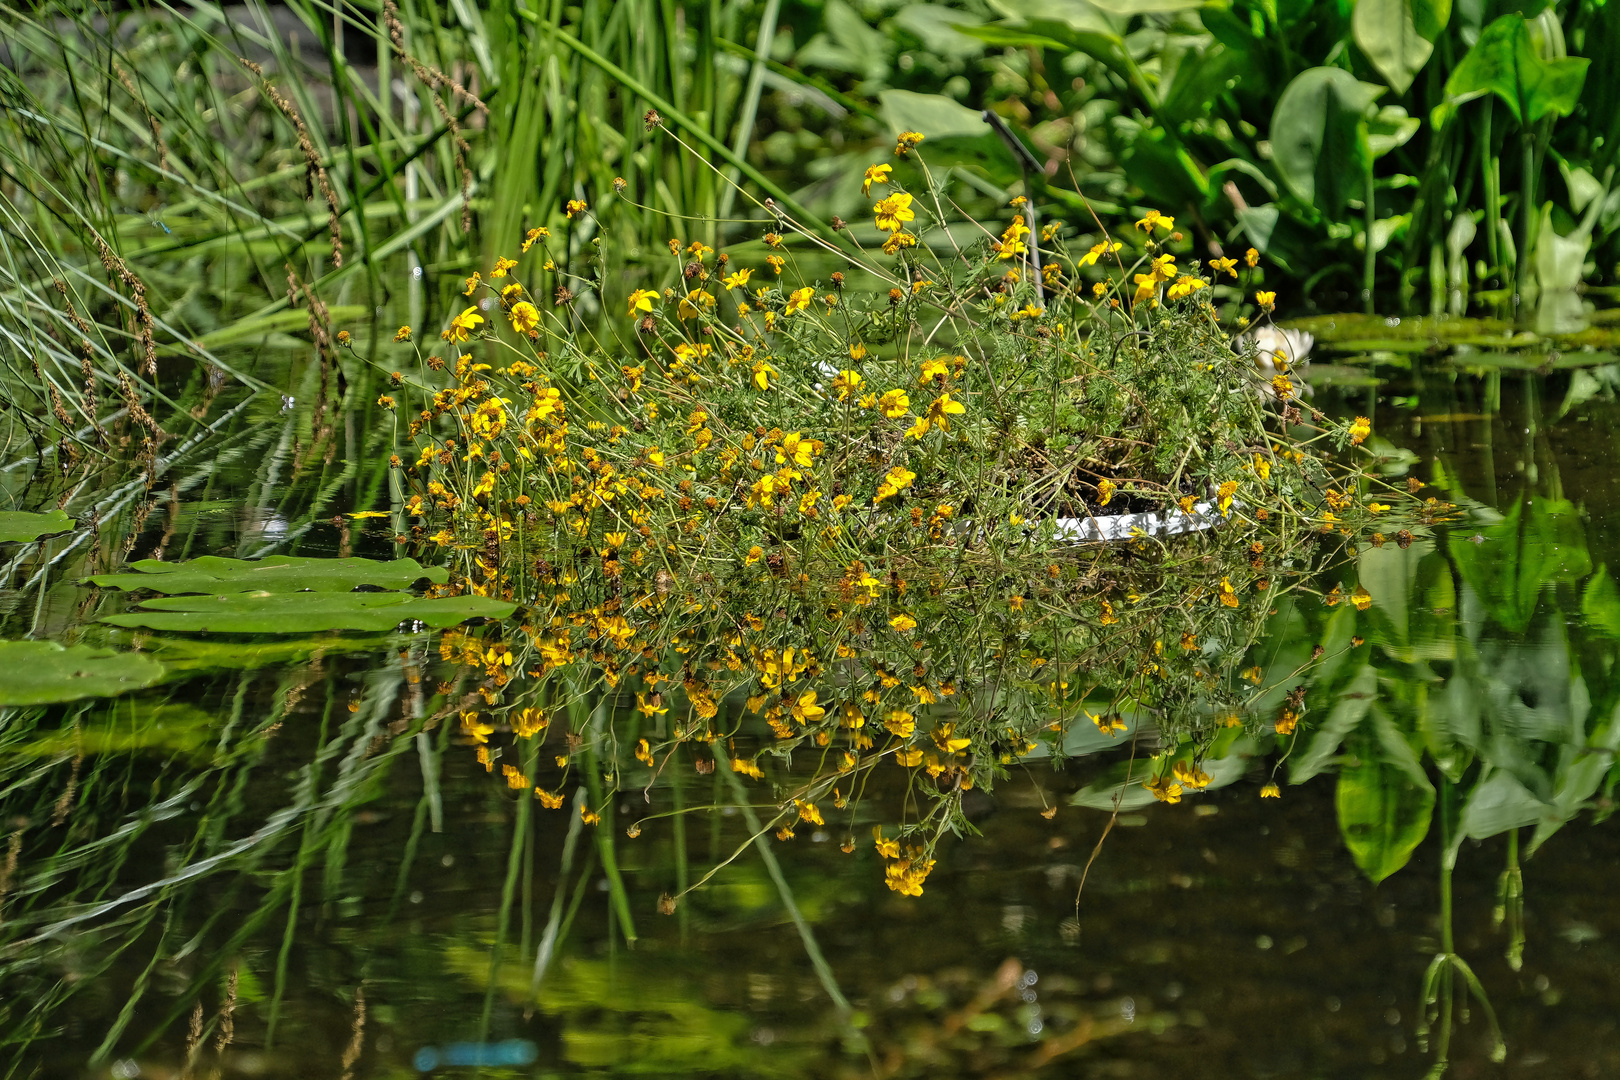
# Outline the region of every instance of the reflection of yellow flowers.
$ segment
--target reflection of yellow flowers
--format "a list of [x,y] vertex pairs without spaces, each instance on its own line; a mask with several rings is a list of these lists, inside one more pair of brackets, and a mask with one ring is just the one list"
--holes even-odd
[[1175,783],[1167,777],[1159,777],[1143,784],[1150,791],[1156,800],[1170,804],[1175,804],[1181,802],[1182,787],[1179,783]]
[[632,292],[629,297],[628,315],[633,318],[638,311],[649,313],[653,311],[653,301],[658,294],[651,290],[639,289]]
[[540,319],[538,309],[533,305],[525,300],[514,305],[509,313],[512,327],[515,332],[526,335],[532,333],[538,326]]
[[805,723],[816,720],[824,715],[826,709],[816,704],[817,694],[814,690],[809,690],[799,695],[792,705],[792,716],[801,723]]
[[910,209],[913,199],[909,193],[895,192],[881,200],[873,207],[877,228],[892,233],[900,232],[908,221],[915,219],[915,212]]
[[534,790],[534,795],[545,809],[556,809],[560,808],[564,800],[563,794],[548,792],[537,786]]
[[483,316],[478,315],[476,306],[469,306],[451,321],[450,328],[444,333],[447,340],[454,342],[462,342],[468,339],[469,334],[476,332],[477,327],[484,322]]
[[1212,780],[1210,774],[1184,762],[1177,762],[1173,768],[1174,778],[1188,790],[1200,790],[1208,786]]
[[1353,445],[1360,445],[1371,433],[1371,423],[1368,417],[1357,416],[1349,429],[1350,438]]
[[1371,606],[1372,598],[1369,592],[1363,587],[1358,585],[1353,591],[1351,595],[1351,600],[1353,604],[1358,611],[1365,611]]
[[874,183],[887,185],[892,168],[890,164],[875,164],[868,167],[865,171],[863,178],[862,192],[863,196],[869,196],[871,187]]
[[1262,787],[1260,794],[1261,798],[1280,798],[1280,789],[1279,785],[1274,783],[1268,783]]

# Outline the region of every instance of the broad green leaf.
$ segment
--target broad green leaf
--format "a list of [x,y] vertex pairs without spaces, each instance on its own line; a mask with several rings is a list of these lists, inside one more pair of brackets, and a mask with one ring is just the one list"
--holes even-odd
[[406,589],[424,579],[439,585],[448,580],[448,571],[441,567],[426,568],[409,558],[383,562],[362,558],[319,558],[274,556],[258,561],[206,556],[179,564],[146,559],[129,565],[130,572],[94,576],[86,580],[98,586],[129,590],[149,590],[167,595],[261,592],[284,594],[303,592],[347,592],[361,586],[393,590]]
[[938,94],[922,94],[904,90],[885,90],[880,95],[882,115],[896,134],[905,131],[919,132],[929,139],[956,137],[975,137],[991,134],[991,128],[979,112],[962,105],[951,98]]
[[984,50],[984,42],[962,32],[978,25],[983,20],[969,12],[941,4],[909,4],[895,13],[894,20],[896,25],[921,40],[925,48],[936,54],[957,59],[979,56]]
[[43,536],[53,535],[71,530],[74,526],[74,520],[62,510],[58,509],[47,513],[33,513],[12,511],[0,512],[0,542],[31,541]]
[[1355,764],[1340,770],[1336,792],[1337,815],[1341,833],[1358,867],[1375,885],[1403,867],[1428,833],[1436,797],[1432,785],[1416,783],[1398,767],[1387,765],[1368,753]]
[[1539,800],[1517,779],[1506,771],[1496,768],[1470,792],[1459,819],[1460,835],[1477,840],[1483,840],[1513,828],[1536,824],[1549,808]]
[[1337,754],[1344,740],[1360,726],[1377,695],[1378,673],[1375,667],[1365,663],[1338,697],[1327,718],[1313,735],[1304,753],[1296,760],[1290,773],[1290,784],[1302,784],[1323,771]]
[[1590,61],[1574,57],[1542,58],[1529,21],[1519,14],[1506,14],[1490,23],[1447,80],[1445,91],[1452,100],[1465,100],[1492,93],[1504,100],[1515,119],[1528,126],[1548,115],[1570,116],[1579,98]]
[[121,653],[113,650],[80,645],[66,647],[49,641],[0,641],[0,670],[6,673],[0,680],[0,706],[27,706],[70,701],[84,698],[112,696],[153,685],[163,677],[165,670],[162,664],[140,653]]
[[1581,611],[1587,625],[1610,638],[1620,640],[1620,590],[1605,565],[1600,565],[1583,592]]
[[478,596],[420,599],[406,593],[391,592],[270,594],[261,592],[211,596],[161,597],[146,601],[139,610],[105,617],[102,621],[118,626],[198,633],[303,634],[334,630],[386,632],[403,623],[415,622],[434,629],[449,627],[475,617],[502,619],[516,611],[515,604]]
[[1359,80],[1340,68],[1318,67],[1304,71],[1288,84],[1277,101],[1270,132],[1275,164],[1290,189],[1302,201],[1330,216],[1337,216],[1349,198],[1360,197],[1364,187],[1364,172],[1370,160],[1367,121],[1368,108],[1386,88]]
[[1381,157],[1409,141],[1421,127],[1421,122],[1418,118],[1409,116],[1405,109],[1399,106],[1390,105],[1380,108],[1368,121],[1368,148],[1374,158]]
[[1121,16],[1164,14],[1190,10],[1204,6],[1204,0],[1091,0],[1093,6],[1102,11]]
[[1463,579],[1469,583],[1491,616],[1506,629],[1519,634],[1531,623],[1542,587],[1554,582],[1577,582],[1592,571],[1583,526],[1574,505],[1565,500],[1539,498],[1531,501],[1527,510],[1524,501],[1517,501],[1500,521],[1477,529],[1478,543],[1454,531],[1447,547]]
[[1352,19],[1352,32],[1357,45],[1397,94],[1404,94],[1432,54],[1434,41],[1444,29],[1450,17],[1450,0],[1357,0]]

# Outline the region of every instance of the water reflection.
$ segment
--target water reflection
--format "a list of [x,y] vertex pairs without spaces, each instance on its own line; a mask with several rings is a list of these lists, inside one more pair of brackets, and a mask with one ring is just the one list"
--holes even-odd
[[[246,648],[199,640],[158,655],[179,674],[164,689],[52,708],[6,709],[0,729],[0,1016],[8,1062],[46,1076],[409,1075],[420,1070],[850,1076],[1146,1075],[1198,1064],[1209,1075],[1425,1075],[1444,1057],[1478,1075],[1494,1052],[1493,1012],[1511,1065],[1576,1076],[1620,1073],[1612,1034],[1620,926],[1605,881],[1620,853],[1612,828],[1565,827],[1612,812],[1620,700],[1620,602],[1603,465],[1616,411],[1599,390],[1576,402],[1570,375],[1479,377],[1418,365],[1380,369],[1379,431],[1403,433],[1386,457],[1467,510],[1454,528],[1362,550],[1358,574],[1373,603],[1281,607],[1254,660],[1272,672],[1292,671],[1321,646],[1325,662],[1266,686],[1275,708],[1301,688],[1304,717],[1291,736],[1236,736],[1204,765],[1216,777],[1205,794],[1163,807],[1136,784],[1114,813],[1127,752],[1103,738],[1060,767],[1041,759],[967,808],[979,833],[950,847],[922,898],[890,894],[869,843],[848,854],[811,833],[759,844],[725,773],[670,769],[666,783],[622,796],[599,829],[507,797],[427,703],[435,674],[421,638],[360,638]],[[83,596],[66,565],[45,604],[64,624]],[[723,870],[666,916],[657,902],[730,858]],[[1323,386],[1365,411],[1364,388]],[[328,528],[291,507],[290,531]],[[876,808],[906,795],[894,785],[868,794]],[[1257,798],[1273,775],[1284,797]],[[25,587],[38,562],[8,579]]]

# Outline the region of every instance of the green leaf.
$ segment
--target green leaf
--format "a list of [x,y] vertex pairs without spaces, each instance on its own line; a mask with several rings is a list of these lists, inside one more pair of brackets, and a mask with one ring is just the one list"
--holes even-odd
[[902,90],[887,90],[880,93],[881,112],[895,134],[905,131],[919,132],[929,139],[953,137],[975,137],[991,134],[991,128],[979,112],[962,105],[951,98],[938,94],[923,94]]
[[1378,672],[1371,664],[1364,664],[1339,697],[1327,718],[1313,736],[1308,747],[1295,763],[1290,773],[1290,784],[1300,784],[1320,773],[1330,764],[1345,739],[1360,726],[1377,694]]
[[982,20],[970,13],[942,4],[909,4],[894,15],[895,24],[920,40],[929,52],[955,59],[975,57],[983,53],[985,43],[962,31],[978,26]]
[[48,641],[0,641],[0,669],[7,673],[0,681],[0,706],[28,706],[70,701],[84,698],[112,696],[153,685],[163,677],[165,670],[162,664],[140,653],[120,653],[113,650],[80,645],[67,647]]
[[1274,161],[1285,182],[1299,199],[1330,216],[1337,216],[1349,198],[1360,197],[1371,152],[1368,142],[1367,111],[1386,88],[1359,80],[1340,68],[1319,67],[1306,70],[1290,82],[1278,99],[1270,130]]
[[1532,794],[1520,781],[1507,771],[1497,769],[1475,787],[1469,795],[1459,820],[1460,835],[1482,841],[1513,828],[1536,824],[1549,808]]
[[1472,587],[1491,616],[1506,629],[1519,634],[1529,625],[1543,587],[1554,582],[1576,582],[1592,572],[1583,526],[1573,504],[1565,500],[1538,498],[1531,503],[1527,514],[1523,501],[1517,501],[1500,521],[1477,530],[1481,540],[1477,543],[1454,533],[1448,547],[1462,577]]
[[0,513],[0,542],[15,542],[35,540],[40,537],[70,531],[74,526],[74,520],[63,511],[59,509],[46,513],[33,513],[10,511]]
[[1585,590],[1582,598],[1581,611],[1586,623],[1603,635],[1613,639],[1620,639],[1620,591],[1605,565],[1600,565]]
[[1450,0],[1357,0],[1352,19],[1352,32],[1357,45],[1397,94],[1404,94],[1432,54],[1434,41],[1444,29],[1450,17]]
[[334,630],[386,632],[405,622],[416,622],[438,630],[477,617],[504,619],[516,610],[515,604],[478,596],[420,599],[405,593],[300,593],[285,596],[259,592],[214,596],[159,597],[145,602],[140,610],[105,617],[102,621],[118,626],[201,633],[302,634]]
[[1191,10],[1203,6],[1205,0],[1091,0],[1093,6],[1102,11],[1112,14],[1122,16],[1165,14]]
[[1452,100],[1467,100],[1489,93],[1501,97],[1520,124],[1530,125],[1548,115],[1570,116],[1577,104],[1590,60],[1571,57],[1544,59],[1537,48],[1530,22],[1521,15],[1507,13],[1489,24],[1447,80],[1445,91]]
[[1403,867],[1428,832],[1435,802],[1433,785],[1417,785],[1405,772],[1367,755],[1356,764],[1340,771],[1336,792],[1337,815],[1342,836],[1358,867],[1375,885]]
[[409,558],[383,562],[362,558],[319,558],[276,556],[256,561],[206,556],[180,564],[147,559],[129,565],[130,573],[95,575],[85,580],[98,586],[128,590],[149,590],[167,595],[261,592],[281,594],[304,592],[347,592],[362,586],[392,590],[407,589],[424,579],[438,585],[448,581],[448,571],[440,567],[426,568]]

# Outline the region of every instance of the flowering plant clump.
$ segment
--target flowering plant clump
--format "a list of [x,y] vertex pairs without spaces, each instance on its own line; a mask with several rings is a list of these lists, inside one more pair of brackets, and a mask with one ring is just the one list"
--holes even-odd
[[[889,165],[866,170],[876,240],[842,251],[778,214],[769,222],[763,266],[742,266],[700,242],[670,241],[672,285],[601,298],[622,333],[609,345],[570,330],[569,295],[549,304],[525,291],[510,260],[467,292],[484,297],[451,320],[437,349],[418,349],[421,408],[400,435],[412,535],[456,570],[449,588],[517,600],[518,618],[445,636],[441,651],[477,683],[462,723],[486,768],[494,769],[503,732],[528,747],[502,768],[508,782],[554,807],[579,754],[610,754],[620,717],[636,763],[608,766],[613,781],[687,764],[773,782],[782,839],[800,823],[843,829],[852,850],[854,803],[871,769],[906,769],[919,799],[877,839],[892,889],[920,893],[941,835],[964,827],[959,798],[1042,745],[1058,755],[1072,724],[1119,732],[1123,713],[1152,715],[1163,739],[1205,745],[1226,725],[1271,731],[1276,718],[1246,713],[1260,681],[1236,675],[1267,614],[1387,512],[1359,444],[1371,433],[1365,421],[1332,422],[1301,401],[1285,367],[1268,383],[1219,323],[1204,269],[1161,246],[1174,221],[1153,212],[1122,237],[1071,250],[1055,222],[1038,229],[1024,205],[968,243],[931,193],[903,191]],[[549,779],[538,774],[535,740],[559,714],[576,716]],[[1169,802],[1198,783],[1197,754],[1185,777],[1149,775],[1148,788]],[[822,279],[795,272],[801,253],[838,254],[845,268]],[[899,143],[926,178],[915,138]],[[584,700],[604,704],[588,727]],[[1229,258],[1208,269],[1237,276]]]

